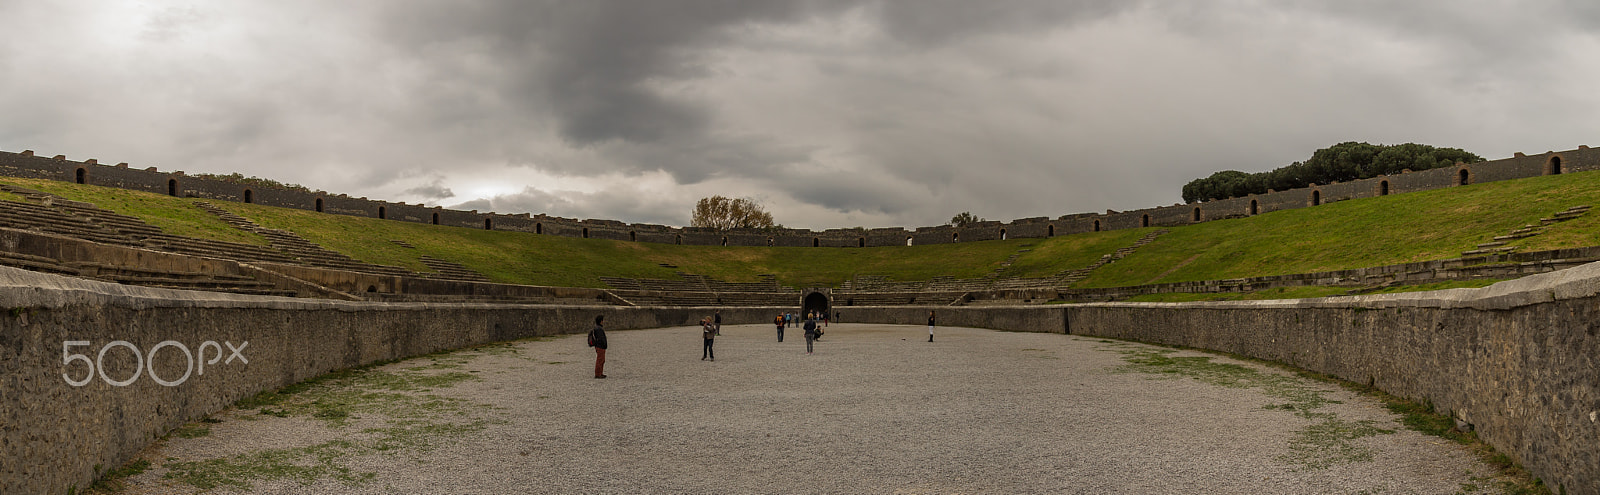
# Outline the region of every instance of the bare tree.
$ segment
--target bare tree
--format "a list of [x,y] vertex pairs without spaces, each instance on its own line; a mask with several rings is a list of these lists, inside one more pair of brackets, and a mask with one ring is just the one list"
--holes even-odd
[[723,231],[739,228],[771,228],[775,226],[771,214],[765,211],[761,204],[750,198],[728,198],[720,196],[699,199],[692,214],[691,226],[710,228]]

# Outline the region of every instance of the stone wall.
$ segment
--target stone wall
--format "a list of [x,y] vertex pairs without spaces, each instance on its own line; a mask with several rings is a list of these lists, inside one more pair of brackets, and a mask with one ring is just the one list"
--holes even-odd
[[1070,333],[1218,350],[1285,363],[1338,377],[1426,403],[1472,426],[1483,440],[1520,462],[1557,493],[1600,493],[1600,341],[1600,263],[1501,283],[1488,288],[1288,301],[1247,301],[1192,304],[1150,303],[1105,303],[1074,306],[1067,310]]
[[[10,311],[0,316],[0,493],[58,493],[84,486],[174,427],[218,410],[244,397],[347,367],[527,336],[583,332],[596,314],[605,314],[611,331],[690,325],[713,308],[345,302],[263,297],[131,287],[0,267],[0,303]],[[836,307],[841,321],[923,325],[929,310],[938,311],[939,325],[1103,336],[1219,350],[1288,363],[1423,401],[1474,425],[1482,438],[1521,463],[1552,487],[1574,493],[1600,493],[1600,423],[1600,267],[1598,263],[1475,289],[1301,300],[1194,303],[1108,303],[1056,306],[943,307]],[[217,361],[172,387],[153,380],[178,381],[188,364],[177,345],[150,352],[168,340],[200,353],[203,360],[232,355],[226,346],[250,342],[241,353],[250,363]],[[774,313],[796,307],[722,308],[729,324],[766,323]],[[130,346],[139,349],[147,366],[136,372]],[[108,384],[137,376],[127,387]],[[85,360],[92,361],[98,373],[90,375]]]
[[1159,226],[1178,226],[1219,219],[1241,217],[1338,201],[1459,186],[1464,172],[1469,184],[1600,169],[1600,150],[1582,146],[1572,150],[1514,157],[1483,162],[1230,199],[1100,214],[1088,213],[1020,219],[1009,222],[984,222],[959,228],[948,225],[916,228],[830,229],[821,232],[803,229],[754,230],[725,233],[649,224],[630,224],[614,220],[561,218],[547,215],[483,213],[351,197],[319,191],[305,191],[248,185],[188,176],[181,171],[162,172],[154,168],[131,168],[126,164],[102,165],[96,160],[72,161],[63,156],[43,157],[28,151],[17,153],[0,151],[0,175],[76,182],[81,169],[84,183],[179,196],[241,202],[401,221],[573,237],[708,246],[861,247],[887,246],[941,244],[1010,238],[1037,238],[1076,233]]
[[[0,304],[10,311],[0,315],[0,493],[65,493],[72,488],[83,489],[105,471],[122,465],[145,446],[179,425],[214,412],[242,398],[339,369],[474,345],[533,336],[587,332],[595,315],[605,315],[609,331],[691,325],[712,311],[708,308],[649,308],[350,302],[265,297],[133,287],[0,267]],[[767,322],[778,308],[724,308],[722,315],[730,323]],[[249,362],[217,360],[185,376],[191,365],[183,350],[197,353],[200,361],[232,357],[231,345]],[[96,373],[78,358],[65,365],[63,353],[86,356]],[[120,341],[139,349],[138,361],[128,346],[108,344]],[[168,340],[182,345],[152,350]],[[167,387],[154,379],[180,383]],[[81,387],[68,383],[88,379]]]

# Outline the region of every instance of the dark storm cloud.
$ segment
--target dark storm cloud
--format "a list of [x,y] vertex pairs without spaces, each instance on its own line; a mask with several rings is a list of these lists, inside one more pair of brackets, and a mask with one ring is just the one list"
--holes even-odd
[[1224,169],[1260,171],[1304,159],[1315,149],[1343,141],[1416,142],[1463,147],[1491,158],[1577,146],[1600,130],[1591,55],[1600,49],[1600,5],[1593,2],[1349,2],[1016,0],[744,1],[391,1],[325,2],[286,0],[254,3],[0,2],[10,41],[0,45],[0,148],[198,172],[244,173],[355,195],[408,201],[450,199],[470,208],[682,225],[695,198],[715,194],[762,198],[782,224],[804,227],[930,225],[963,211],[1004,219],[1171,204],[1185,181]]

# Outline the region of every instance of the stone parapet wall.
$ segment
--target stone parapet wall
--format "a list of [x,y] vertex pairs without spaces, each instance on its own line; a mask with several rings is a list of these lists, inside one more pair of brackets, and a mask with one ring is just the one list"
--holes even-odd
[[1582,146],[1573,150],[1527,155],[1476,163],[1223,200],[1158,207],[1122,212],[1086,213],[1019,219],[1008,222],[984,222],[958,228],[950,225],[914,228],[832,229],[819,232],[805,229],[762,229],[722,233],[652,224],[630,224],[614,220],[561,218],[552,216],[453,210],[328,193],[242,184],[187,176],[183,172],[98,164],[97,160],[71,161],[62,156],[48,157],[0,151],[0,175],[76,182],[81,169],[84,183],[178,196],[253,203],[338,214],[413,222],[572,237],[707,246],[870,247],[906,245],[908,237],[916,245],[1041,237],[1106,230],[1185,225],[1217,219],[1241,217],[1338,201],[1458,186],[1463,171],[1469,184],[1565,173],[1600,170],[1600,150]]
[[[687,326],[718,308],[344,302],[250,296],[130,287],[0,267],[0,304],[12,309],[0,318],[0,493],[58,493],[87,484],[175,427],[218,410],[239,399],[342,368],[503,340],[586,331],[595,315],[604,313],[610,330]],[[1572,493],[1600,493],[1600,423],[1600,324],[1600,263],[1473,289],[1300,300],[1196,303],[1109,303],[1039,306],[935,307],[834,307],[841,322],[923,325],[929,310],[937,310],[939,325],[1101,336],[1218,350],[1292,364],[1428,403],[1475,426],[1481,437],[1523,464],[1552,487]],[[168,340],[198,350],[206,341],[248,345],[243,352],[249,364],[217,362],[175,386],[157,384],[151,374],[172,381],[185,374],[184,354],[174,345],[152,358],[150,350]],[[720,308],[727,324],[767,323],[775,313],[798,307]],[[112,347],[103,360],[97,353],[115,341],[126,341],[153,362],[127,387],[107,384],[136,374],[128,347]],[[83,354],[108,376],[89,375],[86,362],[65,358]],[[232,354],[224,347],[201,356],[207,360]],[[81,388],[67,381],[88,377]]]
[[1600,265],[1592,265],[1500,283],[1485,289],[1458,289],[1434,292],[1280,301],[1249,301],[1206,303],[1100,303],[1070,306],[1067,310],[1070,333],[1217,350],[1280,362],[1363,384],[1426,403],[1473,426],[1480,438],[1518,461],[1558,493],[1600,494],[1600,361]]
[[[0,304],[11,310],[0,316],[0,493],[66,493],[75,487],[80,493],[97,477],[118,466],[168,431],[221,409],[242,398],[344,368],[487,343],[544,335],[582,333],[591,328],[594,316],[604,314],[609,331],[690,325],[712,312],[712,308],[645,308],[463,304],[351,302],[265,297],[133,287],[0,267]],[[722,318],[732,324],[767,322],[780,308],[725,308]],[[183,378],[190,365],[183,351],[198,352],[201,361],[232,357],[229,345],[242,347],[243,362],[218,360]],[[64,353],[85,356],[94,366],[95,374],[78,358],[64,365]],[[139,350],[140,369],[130,348],[110,343],[125,342]],[[124,387],[108,384],[136,377]],[[155,377],[180,384],[165,387]],[[626,345],[624,338],[612,338],[617,346]],[[81,387],[68,383],[88,377]],[[177,344],[151,350],[169,340]]]

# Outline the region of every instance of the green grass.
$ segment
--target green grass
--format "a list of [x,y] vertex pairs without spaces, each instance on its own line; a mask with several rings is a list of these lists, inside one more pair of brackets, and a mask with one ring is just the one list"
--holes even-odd
[[[1018,255],[1012,265],[999,272],[1006,277],[1046,277],[1088,265],[1147,234],[1150,228],[1062,235],[1050,238],[867,248],[816,248],[692,246],[587,239],[432,225],[329,214],[251,204],[215,202],[219,206],[268,227],[290,230],[316,243],[359,260],[427,272],[419,257],[426,255],[458,263],[501,283],[602,288],[601,276],[674,279],[679,270],[735,282],[755,281],[762,274],[775,274],[781,284],[797,287],[832,287],[859,275],[877,275],[900,281],[922,281],[941,276],[976,278],[995,272],[1007,257]],[[1074,287],[1097,288],[1327,271],[1458,257],[1478,244],[1572,206],[1594,203],[1600,188],[1600,171],[1506,181],[1357,200],[1178,227],[1121,260],[1098,269]],[[139,217],[172,233],[239,242],[264,243],[257,235],[243,233],[194,207],[191,199],[42,180],[6,179],[0,181],[36,188]],[[1525,251],[1600,245],[1600,213],[1551,226],[1544,234],[1511,243]],[[1294,298],[1339,295],[1345,288],[1291,288],[1244,295],[1153,295],[1138,300],[1161,301]],[[389,240],[404,240],[416,249],[397,246]],[[1423,285],[1384,290],[1426,290]]]
[[[1465,250],[1572,206],[1593,203],[1600,190],[1600,173],[1588,172],[1497,182],[1326,204],[1321,206],[1268,213],[1248,218],[1221,220],[1177,228],[1124,259],[1095,271],[1078,287],[1109,287],[1329,271],[1458,257]],[[1600,244],[1600,215],[1586,217],[1556,225],[1548,233],[1511,244],[1528,251]],[[1183,266],[1158,278],[1151,278],[1187,261]]]
[[[23,187],[57,195],[76,201],[91,203],[101,208],[136,217],[172,235],[267,246],[267,240],[259,235],[239,230],[193,205],[194,199],[174,197],[152,193],[107,187],[77,184],[51,180],[2,177],[0,183]],[[23,201],[18,196],[15,201]]]
[[[1122,246],[1127,233],[1101,233],[1080,238],[1024,239],[918,246],[863,248],[755,247],[691,246],[575,238],[442,226],[328,214],[251,204],[215,203],[266,227],[290,230],[318,244],[363,261],[429,271],[417,258],[426,255],[462,264],[499,282],[555,286],[600,287],[600,276],[674,279],[679,271],[705,275],[728,281],[755,281],[760,274],[777,274],[781,284],[796,286],[834,286],[860,274],[884,275],[902,281],[926,280],[940,275],[974,279],[996,270],[1004,259],[1029,245],[1034,251],[1024,254],[1013,268],[1015,276],[1050,276],[1063,269],[1082,267]],[[390,243],[391,239],[404,241],[416,248],[409,249]]]

